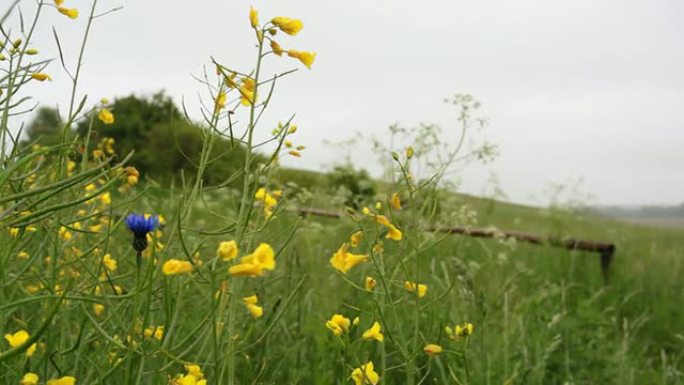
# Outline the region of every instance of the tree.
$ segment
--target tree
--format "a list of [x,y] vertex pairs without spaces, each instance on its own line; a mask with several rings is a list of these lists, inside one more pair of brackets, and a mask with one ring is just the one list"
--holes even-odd
[[22,146],[23,146],[29,143],[35,143],[43,145],[51,145],[59,143],[60,137],[60,132],[64,124],[61,119],[57,110],[53,108],[45,107],[41,107],[36,112],[36,114],[27,126],[25,133],[27,138],[21,142]]
[[[181,172],[191,175],[195,174],[201,151],[204,132],[202,127],[185,118],[170,97],[160,92],[149,97],[129,96],[115,100],[110,107],[115,117],[114,123],[107,125],[96,118],[87,117],[80,122],[77,129],[78,134],[84,136],[91,132],[91,144],[96,145],[100,139],[107,137],[114,138],[117,153],[124,156],[134,150],[130,164],[134,166],[143,174],[162,182],[169,182]],[[210,184],[221,183],[241,167],[244,156],[244,146],[218,137],[214,144],[210,159],[216,159],[205,172],[204,182]],[[92,120],[92,131],[88,130]],[[239,178],[235,183],[241,183]]]

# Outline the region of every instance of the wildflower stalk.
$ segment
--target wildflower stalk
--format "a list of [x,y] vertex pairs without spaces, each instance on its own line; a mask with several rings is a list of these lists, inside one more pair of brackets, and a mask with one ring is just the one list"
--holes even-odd
[[[263,54],[264,39],[259,39],[258,50],[254,79],[255,83],[250,105],[249,118],[247,130],[247,141],[243,169],[243,185],[241,198],[236,225],[238,244],[242,244],[245,232],[249,222],[249,215],[253,201],[253,195],[251,187],[252,182],[250,172],[252,159],[253,143],[253,138],[256,114],[256,102],[258,97],[259,79]],[[235,341],[234,337],[235,331],[235,322],[239,284],[240,281],[232,279],[229,283],[230,290],[228,324],[228,351],[227,366],[228,374],[227,385],[235,385]]]
[[[66,141],[66,137],[71,125],[75,120],[76,116],[80,110],[80,106],[77,110],[75,105],[76,97],[76,92],[80,75],[83,65],[82,65],[85,52],[86,46],[94,18],[95,11],[98,1],[99,0],[93,0],[91,9],[80,48],[75,73],[73,77],[71,77],[72,83],[67,120],[64,125],[60,134],[60,142],[62,143]],[[60,172],[64,172],[62,167],[64,159],[61,159],[60,163]]]
[[[0,162],[3,168],[7,165],[6,153],[7,149],[7,136],[9,133],[9,112],[11,108],[11,97],[15,92],[15,82],[19,77],[23,58],[25,54],[26,48],[30,42],[38,22],[44,3],[45,2],[40,1],[28,34],[23,44],[23,48],[19,52],[15,71],[12,70],[12,60],[10,61],[10,65],[8,78],[7,93],[1,119],[0,120],[1,141],[0,146]],[[16,6],[18,2],[16,2],[10,6],[8,13]]]

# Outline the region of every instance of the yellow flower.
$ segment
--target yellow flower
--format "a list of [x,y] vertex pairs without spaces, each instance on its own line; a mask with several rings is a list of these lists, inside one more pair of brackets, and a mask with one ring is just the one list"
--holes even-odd
[[433,344],[428,344],[423,348],[424,353],[428,355],[429,356],[434,356],[442,352],[443,348],[439,345]]
[[42,73],[34,73],[32,74],[31,75],[31,79],[32,78],[39,81],[52,80],[52,79],[48,74]]
[[270,42],[270,46],[274,54],[281,57],[284,52],[284,50],[282,48],[276,41],[272,40]]
[[301,158],[301,153],[298,151],[294,150],[290,150],[288,153],[293,156],[296,157]]
[[264,274],[264,270],[274,270],[276,265],[275,258],[275,253],[272,247],[265,243],[261,243],[254,251],[253,253],[243,257],[240,263],[229,268],[229,273],[234,276],[248,276],[252,277],[261,276]]
[[116,121],[115,120],[114,116],[108,109],[104,108],[99,111],[98,115],[98,119],[104,123],[105,124],[110,125],[108,124],[112,124]]
[[386,236],[387,239],[398,241],[402,240],[403,237],[403,233],[395,226],[391,224],[386,228],[388,228],[388,232]]
[[330,260],[331,265],[336,269],[343,273],[345,273],[352,268],[360,263],[364,262],[368,259],[367,255],[354,254],[347,252],[349,245],[348,243],[344,243],[333,255]]
[[97,304],[93,305],[93,310],[96,315],[96,316],[100,316],[104,313],[105,309],[105,306],[101,304]]
[[39,381],[39,376],[36,374],[31,372],[27,372],[22,378],[20,382],[20,385],[37,385]]
[[111,155],[115,153],[114,152],[113,146],[115,142],[115,139],[111,138],[105,138],[107,139],[103,140],[105,146],[105,150],[107,154]]
[[413,282],[407,281],[404,284],[405,289],[410,292],[413,293],[417,290],[418,294],[418,297],[421,298],[425,296],[427,291],[427,285],[423,284],[417,284]]
[[253,28],[257,28],[259,24],[258,17],[258,11],[253,8],[254,7],[250,7],[249,18],[251,27]]
[[406,153],[407,159],[411,159],[413,157],[414,153],[414,149],[410,146],[406,149]]
[[382,215],[375,215],[374,220],[375,218],[375,222],[387,227],[391,225],[390,221],[389,220],[386,216]]
[[254,305],[258,303],[258,297],[255,293],[254,295],[247,297],[243,297],[243,303],[246,305]]
[[23,259],[27,259],[31,256],[25,251],[22,251],[17,254],[17,256],[18,258]]
[[[29,333],[24,330],[20,330],[13,334],[7,334],[4,336],[7,341],[12,348],[16,348],[24,344],[30,337]],[[26,356],[31,357],[34,353],[36,349],[36,345],[34,342],[26,351]]]
[[129,166],[123,169],[126,176],[126,180],[127,184],[132,185],[130,186],[137,184],[140,175],[138,171],[135,167]]
[[360,230],[353,233],[350,238],[350,244],[352,247],[356,247],[361,243],[359,242],[363,239],[364,235],[363,231],[360,231]]
[[58,10],[58,11],[64,15],[72,19],[76,19],[79,15],[79,11],[76,9],[72,8],[68,8],[60,6],[59,5]]
[[464,337],[466,337],[471,336],[474,330],[474,327],[472,323],[464,322],[463,325],[456,325],[455,328],[455,333],[453,334],[453,338]]
[[287,51],[289,57],[296,58],[310,70],[316,56],[316,53],[309,52],[303,51],[299,51],[292,49]]
[[195,379],[200,380],[204,377],[204,374],[203,374],[200,366],[195,364],[185,364],[184,366],[188,375],[193,376]]
[[108,253],[103,256],[103,258],[102,262],[106,269],[112,272],[117,270],[117,261],[114,259],[110,257],[112,256]]
[[388,229],[388,234],[387,232],[386,238],[391,239],[396,241],[400,241],[403,237],[403,233],[395,226],[391,223],[387,217],[383,215],[375,215],[374,218],[376,222],[384,226]]
[[254,97],[254,92],[256,84],[254,80],[250,78],[244,78],[242,84],[239,89],[241,96],[241,101],[242,105],[246,106],[250,106],[255,102]]
[[383,206],[381,202],[376,202],[375,206],[376,210],[382,210]]
[[381,327],[380,323],[376,321],[371,327],[363,333],[362,337],[365,339],[369,340],[374,339],[380,342],[384,341],[384,336],[381,332]]
[[218,111],[219,110],[225,107],[227,100],[227,95],[224,91],[220,91],[216,98],[215,103],[215,107]]
[[54,0],[54,4],[57,6],[61,6],[64,2],[64,0]]
[[59,228],[59,237],[66,241],[70,240],[71,238],[71,231],[67,230],[67,228],[63,226]]
[[229,261],[237,257],[239,251],[238,246],[235,240],[228,241],[221,241],[217,249],[216,255],[220,258],[225,261]]
[[267,192],[265,188],[259,188],[255,194],[255,199],[262,201],[267,208],[271,208],[276,205],[277,205],[277,201],[272,195]]
[[366,290],[371,291],[373,290],[376,285],[377,282],[376,281],[373,277],[369,276],[368,275],[365,279],[365,286]]
[[399,210],[402,208],[401,205],[401,201],[399,196],[398,193],[393,193],[390,199],[390,203],[393,208],[397,210]]
[[110,205],[111,203],[111,194],[108,192],[102,193],[99,197],[100,200],[103,205]]
[[245,297],[244,296],[243,301],[249,312],[250,312],[254,319],[257,319],[263,316],[263,309],[262,307],[257,305],[258,299],[257,295],[255,294],[249,297]]
[[303,28],[303,24],[301,20],[284,17],[275,17],[270,21],[275,25],[282,31],[290,35],[296,35]]
[[[193,375],[187,374],[188,375],[181,376],[175,379],[172,383],[172,385],[199,385],[199,383],[195,377]],[[199,381],[205,384],[206,384],[205,380],[204,380]]]
[[176,275],[181,274],[188,273],[193,271],[193,265],[187,261],[183,261],[175,259],[171,259],[166,261],[162,267],[163,274],[168,275]]
[[340,314],[334,314],[331,319],[326,321],[325,325],[328,329],[332,331],[335,336],[339,335],[347,331],[350,327],[351,323],[349,319]]
[[360,367],[353,370],[351,375],[352,379],[356,385],[369,385],[367,384],[376,385],[379,381],[379,375],[374,370],[374,365],[372,361],[370,361]]
[[145,338],[148,338],[153,337],[159,341],[163,340],[164,331],[164,327],[163,325],[161,326],[152,326],[148,327],[145,329],[143,334]]

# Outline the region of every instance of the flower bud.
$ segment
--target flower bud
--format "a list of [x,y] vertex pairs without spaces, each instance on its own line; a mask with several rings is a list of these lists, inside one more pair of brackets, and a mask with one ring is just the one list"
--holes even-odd
[[399,161],[399,154],[395,152],[392,152],[392,157],[395,161]]

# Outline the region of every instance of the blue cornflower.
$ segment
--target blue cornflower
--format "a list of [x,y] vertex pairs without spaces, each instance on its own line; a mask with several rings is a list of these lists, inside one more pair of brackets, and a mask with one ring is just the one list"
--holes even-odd
[[139,214],[131,213],[125,219],[126,226],[134,233],[133,248],[140,253],[146,249],[148,243],[147,240],[147,234],[155,230],[159,223],[159,220],[157,216],[147,216]]

